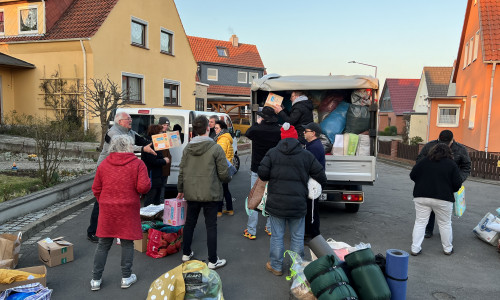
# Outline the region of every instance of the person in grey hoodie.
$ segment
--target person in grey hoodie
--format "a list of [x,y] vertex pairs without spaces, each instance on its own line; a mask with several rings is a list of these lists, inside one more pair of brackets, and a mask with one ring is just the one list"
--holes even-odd
[[292,107],[290,112],[286,112],[283,107],[278,105],[274,106],[275,113],[280,117],[286,122],[294,126],[297,131],[298,135],[298,139],[301,143],[305,145],[306,141],[304,137],[304,126],[314,121],[313,116],[313,104],[302,91],[293,91],[291,95]]
[[193,132],[197,135],[188,144],[184,150],[179,168],[178,183],[177,185],[178,191],[177,199],[185,199],[187,202],[187,208],[186,221],[184,226],[183,247],[183,251],[182,262],[190,261],[194,254],[191,248],[194,230],[198,219],[199,214],[202,208],[204,213],[207,236],[208,258],[208,268],[215,269],[222,267],[226,264],[226,259],[220,259],[217,255],[217,219],[218,203],[222,200],[223,192],[222,182],[226,183],[231,180],[228,170],[228,165],[225,154],[221,147],[209,136],[210,130],[206,116],[197,116],[193,122]]

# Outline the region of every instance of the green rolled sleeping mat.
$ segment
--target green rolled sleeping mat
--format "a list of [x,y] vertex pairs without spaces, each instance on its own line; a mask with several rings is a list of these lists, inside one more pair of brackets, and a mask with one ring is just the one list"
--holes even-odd
[[385,278],[379,266],[375,262],[375,256],[370,248],[363,249],[353,252],[345,256],[345,261],[352,270],[351,272],[352,284],[361,300],[387,300],[391,298],[391,293]]
[[357,295],[353,288],[349,285],[349,281],[343,269],[338,266],[339,262],[334,255],[325,255],[307,265],[304,270],[304,274],[311,285],[311,289],[314,295],[320,300],[354,300],[358,299]]

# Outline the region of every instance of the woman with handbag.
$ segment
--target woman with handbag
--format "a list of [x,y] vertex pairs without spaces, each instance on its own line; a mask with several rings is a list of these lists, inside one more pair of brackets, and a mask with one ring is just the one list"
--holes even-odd
[[449,146],[443,143],[437,143],[430,151],[428,155],[417,163],[413,168],[410,174],[410,178],[415,182],[413,193],[415,206],[416,216],[412,237],[411,255],[415,256],[419,255],[422,251],[421,245],[423,241],[426,227],[431,211],[435,213],[441,237],[441,241],[445,255],[451,255],[453,252],[451,219],[454,200],[454,193],[460,189],[462,182],[457,164],[453,161],[453,157]]

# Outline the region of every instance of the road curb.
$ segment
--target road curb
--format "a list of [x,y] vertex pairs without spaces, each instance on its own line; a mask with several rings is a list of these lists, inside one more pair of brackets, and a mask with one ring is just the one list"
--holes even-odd
[[89,195],[81,199],[80,199],[71,204],[37,220],[25,226],[20,230],[23,235],[23,240],[26,240],[37,234],[38,232],[60,220],[95,202],[95,198],[93,195]]

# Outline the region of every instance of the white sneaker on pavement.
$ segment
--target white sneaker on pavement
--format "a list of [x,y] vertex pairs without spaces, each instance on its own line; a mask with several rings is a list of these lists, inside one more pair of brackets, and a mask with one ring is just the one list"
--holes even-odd
[[214,270],[222,267],[226,265],[226,261],[225,259],[221,259],[217,258],[217,261],[214,263],[209,262],[207,266],[211,269]]
[[92,279],[90,282],[91,286],[91,290],[94,291],[100,290],[100,286],[102,282],[102,279],[96,280]]
[[190,260],[191,260],[194,255],[194,253],[195,252],[191,251],[190,255],[183,255],[182,258],[182,262],[186,262]]
[[121,283],[121,288],[128,288],[134,283],[137,281],[137,278],[135,274],[131,274],[131,276],[127,278],[122,278]]

